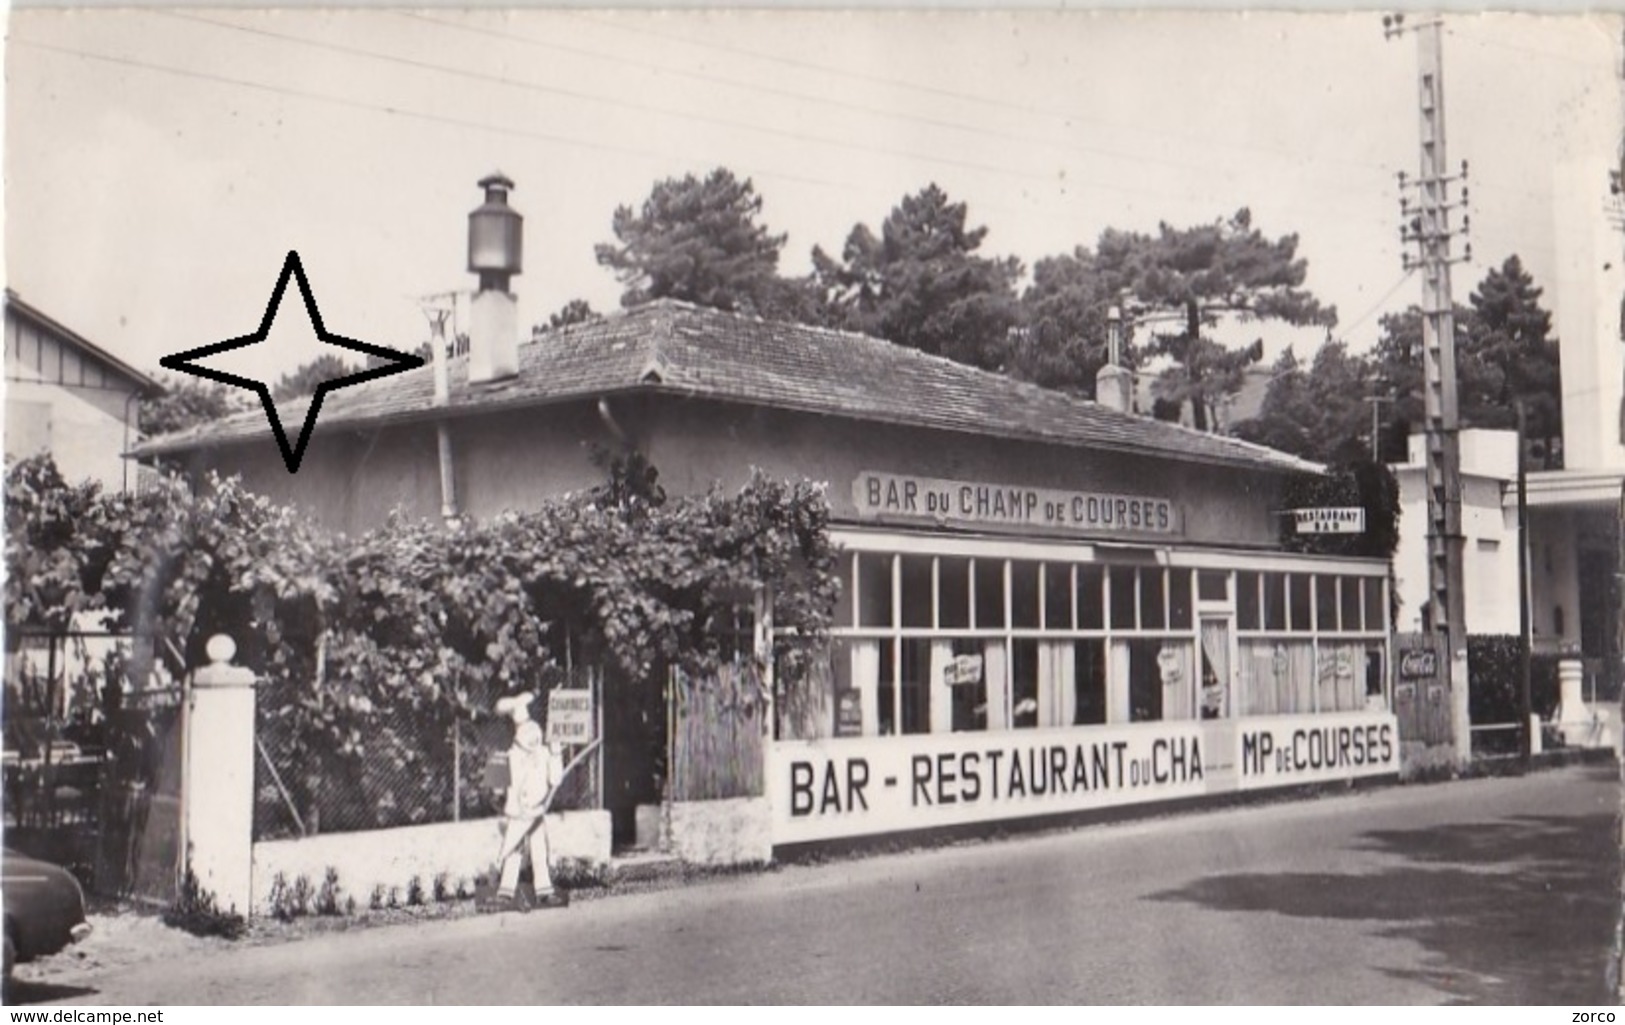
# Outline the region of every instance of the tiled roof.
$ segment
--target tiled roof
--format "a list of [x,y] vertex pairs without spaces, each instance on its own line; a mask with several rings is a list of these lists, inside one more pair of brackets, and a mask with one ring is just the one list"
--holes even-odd
[[[796,410],[837,417],[1080,447],[1139,453],[1186,461],[1277,471],[1315,471],[1321,467],[1276,450],[1143,417],[1123,414],[1093,403],[863,335],[761,319],[662,300],[591,323],[548,332],[519,346],[519,374],[503,381],[469,386],[466,356],[451,360],[449,413],[460,416],[631,391],[665,393]],[[327,394],[317,426],[388,424],[444,415],[432,408],[433,369],[426,367]],[[165,454],[270,437],[262,412],[237,415],[142,443],[135,455]],[[278,406],[284,424],[302,422],[303,404]]]

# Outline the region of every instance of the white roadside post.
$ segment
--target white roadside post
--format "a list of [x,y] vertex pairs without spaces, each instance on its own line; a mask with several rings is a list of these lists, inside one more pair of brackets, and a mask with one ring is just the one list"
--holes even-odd
[[230,637],[216,634],[206,645],[211,664],[194,671],[185,739],[187,751],[184,791],[188,863],[201,891],[211,893],[220,911],[250,915],[251,897],[255,722],[255,675],[250,669],[230,664],[237,648]]

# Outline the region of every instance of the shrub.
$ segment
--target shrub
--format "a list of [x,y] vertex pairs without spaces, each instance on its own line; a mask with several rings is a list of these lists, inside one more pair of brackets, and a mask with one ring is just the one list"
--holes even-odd
[[[1470,721],[1476,725],[1518,723],[1521,717],[1521,638],[1515,635],[1469,635],[1468,640],[1469,701]],[[1549,720],[1555,713],[1558,700],[1557,658],[1553,656],[1532,656],[1531,661],[1531,711]]]
[[224,910],[220,909],[214,892],[203,889],[192,870],[188,867],[176,898],[164,912],[163,921],[167,925],[201,937],[218,936],[234,940],[240,938],[247,931],[247,921],[232,907]]
[[330,866],[326,870],[324,880],[315,898],[315,913],[322,916],[338,916],[341,911],[341,905],[339,899],[340,887],[336,869]]

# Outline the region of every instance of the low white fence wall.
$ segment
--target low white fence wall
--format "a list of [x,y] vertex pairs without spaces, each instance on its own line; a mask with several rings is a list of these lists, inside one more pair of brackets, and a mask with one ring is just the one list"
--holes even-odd
[[[428,901],[433,899],[435,879],[443,875],[446,889],[454,894],[461,882],[465,893],[472,893],[475,877],[494,870],[500,839],[500,819],[487,819],[259,842],[253,845],[252,902],[255,914],[268,914],[273,882],[279,873],[290,887],[302,876],[313,891],[321,888],[330,868],[336,872],[340,908],[352,897],[358,909],[366,911],[376,889],[395,894],[403,904],[414,877]],[[593,810],[550,814],[546,820],[553,864],[574,860],[598,870],[609,864],[611,853],[611,821],[609,811]]]
[[686,863],[707,866],[726,866],[764,864],[772,860],[772,818],[767,799],[760,796],[717,800],[673,802],[670,806],[670,841],[674,853]]

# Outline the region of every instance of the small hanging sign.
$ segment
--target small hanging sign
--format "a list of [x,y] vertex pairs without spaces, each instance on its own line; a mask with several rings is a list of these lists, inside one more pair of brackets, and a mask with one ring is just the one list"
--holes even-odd
[[1360,534],[1365,532],[1365,509],[1361,507],[1321,507],[1289,510],[1289,514],[1294,518],[1297,534]]

